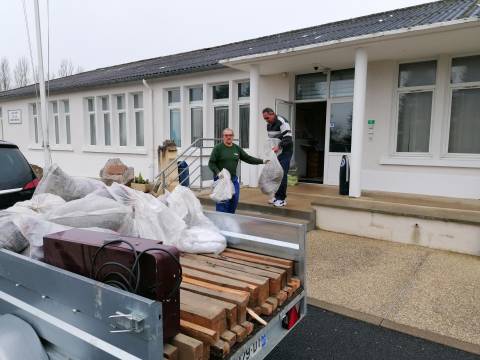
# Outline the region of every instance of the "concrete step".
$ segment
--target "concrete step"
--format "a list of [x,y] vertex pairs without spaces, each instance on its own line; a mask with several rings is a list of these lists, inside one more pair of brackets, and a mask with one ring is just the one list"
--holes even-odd
[[[254,216],[269,219],[290,222],[303,224],[307,225],[307,231],[315,229],[315,213],[314,209],[308,210],[288,209],[288,206],[283,208],[276,208],[269,204],[262,205],[256,204],[239,202],[237,209],[237,213],[244,215]],[[205,209],[211,210],[215,210],[215,203],[210,199],[200,198],[200,200]]]

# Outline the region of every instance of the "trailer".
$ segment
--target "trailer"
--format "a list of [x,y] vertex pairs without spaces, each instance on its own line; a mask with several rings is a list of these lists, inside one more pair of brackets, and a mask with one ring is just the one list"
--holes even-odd
[[[42,358],[59,359],[137,359],[157,360],[164,358],[164,348],[161,317],[162,311],[161,303],[101,283],[6,250],[0,250],[0,358],[11,359]],[[291,223],[248,216],[211,212],[205,213],[227,238],[229,248],[295,261],[295,275],[301,282],[302,286],[280,307],[270,316],[266,318],[266,325],[256,324],[253,332],[240,344],[235,345],[226,358],[232,360],[263,359],[305,318],[307,309],[305,271],[305,251],[306,225]],[[289,328],[285,328],[285,318],[294,306],[298,311],[298,321]],[[10,329],[7,337],[4,329]]]

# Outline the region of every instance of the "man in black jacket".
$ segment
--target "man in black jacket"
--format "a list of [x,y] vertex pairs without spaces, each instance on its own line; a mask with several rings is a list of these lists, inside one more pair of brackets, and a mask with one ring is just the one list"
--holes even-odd
[[293,142],[291,129],[287,120],[283,117],[278,115],[270,108],[265,108],[262,112],[264,120],[267,122],[267,130],[269,138],[275,138],[280,140],[279,144],[273,147],[273,151],[277,154],[277,157],[284,171],[283,178],[279,188],[272,199],[268,202],[277,207],[282,207],[286,206],[287,177],[293,152]]

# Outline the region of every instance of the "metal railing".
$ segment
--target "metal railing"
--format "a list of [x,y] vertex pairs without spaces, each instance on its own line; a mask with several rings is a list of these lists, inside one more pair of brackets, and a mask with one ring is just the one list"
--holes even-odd
[[[199,138],[192,143],[173,160],[163,168],[155,178],[153,187],[154,191],[163,193],[172,185],[176,183],[192,188],[204,189],[205,174],[202,169],[204,166],[208,165],[208,160],[210,156],[210,151],[218,143],[224,141],[220,138]],[[181,170],[179,170],[179,165],[182,161],[186,162],[188,166]],[[188,173],[188,185],[184,178]],[[238,143],[238,138],[233,141]],[[206,164],[204,161],[205,157],[207,159]]]

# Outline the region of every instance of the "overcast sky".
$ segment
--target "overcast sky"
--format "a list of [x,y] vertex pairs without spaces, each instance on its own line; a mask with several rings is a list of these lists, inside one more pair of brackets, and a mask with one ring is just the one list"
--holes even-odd
[[[243,0],[239,1],[225,0],[181,0],[173,1],[149,0],[49,0],[50,12],[50,68],[56,69],[62,58],[68,58],[86,70],[232,42],[374,13],[429,2],[416,0],[336,0],[332,1],[310,0]],[[0,57],[7,56],[12,64],[22,55],[28,55],[28,46],[22,0],[0,0]],[[33,0],[25,0],[33,47],[35,42],[33,10]],[[46,49],[47,0],[39,0],[42,12],[43,42]],[[34,55],[36,63],[36,51],[34,47]]]

